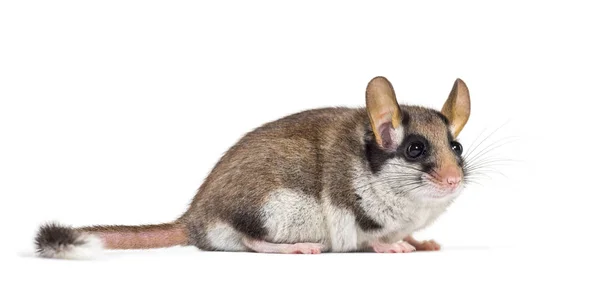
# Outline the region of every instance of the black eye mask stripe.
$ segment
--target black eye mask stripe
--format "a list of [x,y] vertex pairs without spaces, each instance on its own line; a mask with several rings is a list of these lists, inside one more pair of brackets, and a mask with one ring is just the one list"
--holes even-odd
[[454,141],[455,140],[453,136],[449,130],[447,132],[448,142],[450,143]]
[[[395,152],[386,152],[377,144],[373,137],[368,135],[365,138],[365,156],[372,173],[376,174],[381,171],[381,170],[387,161],[397,156],[403,158],[405,161],[415,163],[421,163],[421,169],[430,171],[433,167],[432,163],[427,162],[427,160],[430,156],[430,142],[421,135],[414,134],[410,134],[404,138],[402,143]],[[409,144],[417,140],[425,144],[425,150],[426,154],[417,160],[407,158],[405,151]]]
[[406,128],[409,125],[410,121],[410,114],[408,112],[404,111],[402,111],[402,122],[401,120],[402,125]]
[[397,154],[384,151],[380,147],[376,142],[373,136],[366,136],[371,138],[366,138],[365,147],[365,155],[370,169],[373,174],[377,174],[383,167],[386,162],[390,159],[394,158]]

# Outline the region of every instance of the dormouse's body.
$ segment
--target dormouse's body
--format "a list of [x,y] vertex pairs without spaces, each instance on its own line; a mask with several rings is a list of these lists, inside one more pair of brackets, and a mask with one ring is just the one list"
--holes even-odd
[[412,233],[427,226],[437,218],[462,190],[464,179],[462,147],[454,140],[468,119],[470,108],[468,91],[464,83],[458,79],[441,112],[421,107],[398,105],[392,86],[385,78],[377,77],[368,84],[366,109],[328,108],[301,112],[267,124],[247,134],[224,155],[199,189],[187,212],[173,223],[142,226],[101,226],[71,228],[53,224],[42,226],[36,240],[38,253],[45,257],[71,258],[99,246],[110,249],[147,248],[181,245],[194,245],[203,250],[268,252],[273,253],[305,253],[362,251],[389,252],[409,252],[415,250],[436,250],[440,247],[434,242],[418,242],[411,237]]

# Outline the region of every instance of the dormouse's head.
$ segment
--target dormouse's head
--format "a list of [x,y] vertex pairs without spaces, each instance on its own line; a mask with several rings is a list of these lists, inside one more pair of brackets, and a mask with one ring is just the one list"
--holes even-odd
[[417,106],[398,105],[394,90],[390,82],[385,77],[376,77],[369,82],[366,93],[366,104],[373,134],[372,139],[367,141],[366,152],[371,171],[380,183],[385,183],[402,193],[424,199],[447,199],[458,195],[464,185],[464,160],[462,156],[463,148],[456,138],[466,124],[470,114],[470,101],[468,88],[461,79],[456,80],[449,96],[440,111]]

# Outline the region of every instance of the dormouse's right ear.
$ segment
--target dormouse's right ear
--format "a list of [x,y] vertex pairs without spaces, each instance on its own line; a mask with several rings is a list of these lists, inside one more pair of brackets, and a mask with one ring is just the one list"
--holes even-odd
[[399,143],[393,135],[393,130],[399,128],[401,121],[401,112],[397,102],[394,90],[390,82],[384,77],[379,76],[372,79],[369,83],[366,90],[366,106],[372,128],[377,142],[379,146],[388,151],[393,151],[398,147]]
[[451,131],[454,137],[457,137],[469,119],[471,106],[470,105],[470,98],[469,91],[465,83],[460,79],[456,79],[452,89],[441,111],[442,114],[448,118]]

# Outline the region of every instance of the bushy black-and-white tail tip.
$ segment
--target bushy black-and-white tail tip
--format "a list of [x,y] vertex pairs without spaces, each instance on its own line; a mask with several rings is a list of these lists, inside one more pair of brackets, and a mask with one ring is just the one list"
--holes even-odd
[[55,223],[49,223],[41,226],[35,239],[36,253],[39,257],[66,259],[86,259],[92,257],[102,250],[102,243],[101,239],[93,235],[75,230],[71,227],[65,226]]

